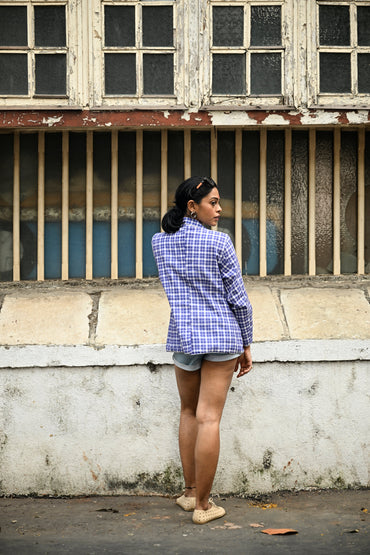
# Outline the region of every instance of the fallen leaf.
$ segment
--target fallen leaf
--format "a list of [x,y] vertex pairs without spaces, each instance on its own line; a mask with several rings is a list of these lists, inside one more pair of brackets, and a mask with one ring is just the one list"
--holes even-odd
[[283,528],[281,529],[267,529],[261,530],[261,532],[270,535],[282,535],[297,534],[298,532],[297,530],[291,529],[287,529]]
[[257,528],[262,527],[265,525],[256,523],[252,523],[251,522],[250,527]]
[[131,516],[136,514],[136,512],[132,512],[130,513],[124,514],[124,518],[125,517]]
[[366,508],[361,508],[361,511],[365,513],[368,513],[368,509]]

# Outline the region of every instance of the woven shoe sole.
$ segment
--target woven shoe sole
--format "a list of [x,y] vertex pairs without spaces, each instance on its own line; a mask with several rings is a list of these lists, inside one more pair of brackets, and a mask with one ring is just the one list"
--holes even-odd
[[195,509],[193,513],[192,521],[196,524],[204,524],[213,520],[220,518],[226,514],[226,512],[224,508],[217,506],[210,500],[211,508],[204,510],[199,510]]
[[196,503],[196,497],[185,497],[185,495],[182,495],[182,496],[176,499],[176,504],[180,506],[184,511],[192,511],[195,509]]

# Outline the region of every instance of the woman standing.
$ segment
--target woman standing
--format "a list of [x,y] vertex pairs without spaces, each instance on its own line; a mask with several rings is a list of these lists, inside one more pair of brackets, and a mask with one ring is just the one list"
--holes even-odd
[[185,483],[185,493],[175,501],[186,511],[193,511],[193,523],[202,524],[223,516],[226,510],[215,505],[209,498],[217,466],[219,454],[219,426],[227,394],[233,374],[240,367],[237,377],[241,377],[252,369],[250,346],[252,340],[252,310],[244,285],[235,251],[230,239],[226,234],[209,229],[217,224],[221,211],[219,192],[215,182],[210,178],[193,177],[186,180],[178,187],[175,197],[175,206],[167,212],[162,221],[163,233],[157,233],[152,240],[153,252],[158,266],[159,276],[169,301],[171,311],[166,350],[172,351],[181,405],[179,436],[179,445]]

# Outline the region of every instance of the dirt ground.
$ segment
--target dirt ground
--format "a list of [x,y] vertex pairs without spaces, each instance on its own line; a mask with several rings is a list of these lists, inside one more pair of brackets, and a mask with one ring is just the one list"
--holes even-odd
[[[170,498],[129,496],[69,498],[0,498],[0,553],[4,555],[44,553],[108,554],[144,554],[155,553],[186,554],[195,553],[269,555],[292,554],[325,554],[329,555],[370,554],[370,490],[309,491],[275,494],[257,499],[215,498],[216,503],[224,506],[227,512],[223,518],[201,526],[192,524],[191,514],[183,511]],[[270,535],[264,533],[267,529],[291,529],[296,531],[288,534]]]

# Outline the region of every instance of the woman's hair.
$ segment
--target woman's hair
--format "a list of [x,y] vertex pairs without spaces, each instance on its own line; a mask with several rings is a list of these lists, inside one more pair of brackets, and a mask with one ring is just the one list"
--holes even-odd
[[178,186],[175,195],[174,207],[169,210],[164,216],[162,220],[162,227],[165,232],[169,233],[173,233],[179,230],[182,225],[184,217],[187,211],[187,206],[189,201],[192,200],[196,203],[199,204],[203,198],[209,194],[214,187],[218,188],[216,184],[210,177],[203,177],[195,176],[187,179]]

